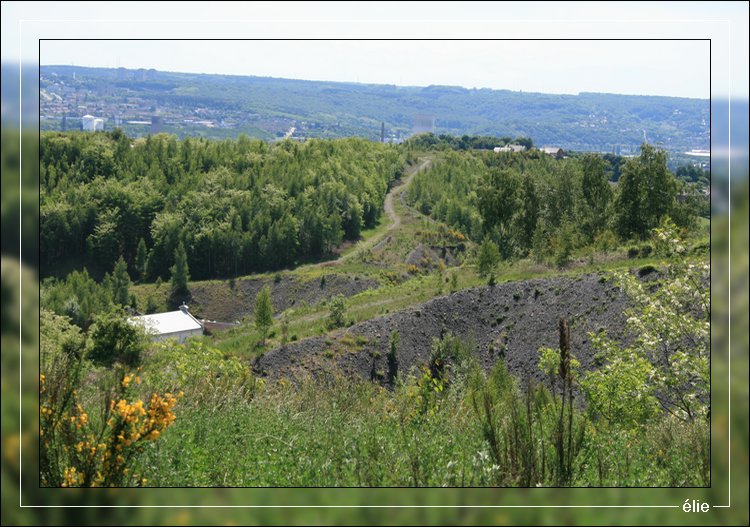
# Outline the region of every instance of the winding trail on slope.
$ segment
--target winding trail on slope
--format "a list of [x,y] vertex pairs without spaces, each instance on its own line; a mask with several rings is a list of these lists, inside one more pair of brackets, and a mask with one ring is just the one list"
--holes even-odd
[[413,167],[408,171],[406,177],[400,180],[399,184],[394,186],[387,194],[384,201],[384,210],[391,222],[388,228],[367,240],[359,241],[351,251],[334,260],[311,264],[308,268],[321,267],[332,267],[343,263],[354,258],[363,252],[373,247],[382,240],[390,233],[401,225],[401,217],[396,211],[394,205],[394,200],[397,195],[402,196],[405,191],[408,187],[416,174],[428,168],[432,161],[431,159],[424,159],[420,164]]
[[384,210],[388,215],[392,222],[387,231],[386,231],[377,237],[381,239],[388,232],[400,226],[401,222],[401,218],[394,209],[394,199],[396,192],[402,197],[404,192],[407,188],[416,174],[427,169],[431,163],[431,159],[426,159],[416,167],[412,168],[405,179],[403,179],[401,184],[394,186],[386,196],[384,203]]

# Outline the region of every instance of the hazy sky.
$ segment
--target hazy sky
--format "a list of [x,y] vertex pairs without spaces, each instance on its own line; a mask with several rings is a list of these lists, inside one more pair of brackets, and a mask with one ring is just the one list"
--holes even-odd
[[422,86],[436,84],[555,93],[601,92],[709,98],[709,41],[448,41],[444,40],[354,41],[122,41],[42,41],[40,55],[41,64],[71,64],[87,66],[150,68],[169,71],[267,76],[314,80],[328,80]]
[[[704,98],[729,95],[748,97],[748,2],[214,2],[2,2],[2,59],[61,64],[157,69],[162,70],[413,85],[441,84],[556,93],[602,92]],[[414,41],[203,41],[175,41],[179,38],[230,39],[290,38],[419,39]],[[160,38],[164,41],[96,40],[105,38],[133,39]],[[511,39],[547,38],[551,41],[497,41]],[[451,38],[478,38],[482,41],[447,41]],[[565,38],[590,39],[562,42]]]

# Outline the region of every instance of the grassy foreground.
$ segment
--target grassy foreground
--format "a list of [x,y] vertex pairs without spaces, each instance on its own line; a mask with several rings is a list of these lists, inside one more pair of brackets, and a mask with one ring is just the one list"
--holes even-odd
[[558,452],[556,445],[561,399],[540,386],[520,386],[500,365],[487,378],[470,364],[458,365],[442,377],[424,369],[404,379],[393,393],[368,382],[333,377],[326,382],[307,381],[297,386],[286,383],[263,387],[233,384],[222,390],[213,385],[188,391],[175,410],[178,417],[159,442],[149,444],[136,470],[154,486],[351,486],[703,486],[708,485],[708,424],[701,419],[690,423],[661,417],[632,428],[614,423],[595,423],[577,408],[573,413],[573,445]]

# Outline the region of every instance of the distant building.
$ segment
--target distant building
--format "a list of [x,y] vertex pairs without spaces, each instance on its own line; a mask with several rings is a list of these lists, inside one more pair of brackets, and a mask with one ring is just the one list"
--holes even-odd
[[81,120],[82,130],[85,131],[95,131],[95,117],[89,114],[82,116]]
[[100,131],[104,129],[104,120],[100,118],[96,118],[88,113],[81,118],[81,126],[83,131],[90,131],[88,132]]
[[540,150],[547,154],[556,158],[557,159],[561,159],[565,157],[565,153],[564,150],[558,147],[545,147]]
[[133,317],[128,320],[131,324],[143,326],[147,332],[151,334],[154,341],[162,341],[168,339],[175,339],[181,343],[189,337],[203,334],[203,326],[199,320],[189,313],[188,306],[184,304],[180,306],[179,310],[175,311]]
[[435,120],[434,116],[426,115],[415,115],[413,121],[413,125],[412,132],[414,136],[421,133],[435,133]]
[[517,153],[526,150],[525,146],[516,144],[509,144],[502,147],[496,147],[492,150],[496,153],[509,152]]

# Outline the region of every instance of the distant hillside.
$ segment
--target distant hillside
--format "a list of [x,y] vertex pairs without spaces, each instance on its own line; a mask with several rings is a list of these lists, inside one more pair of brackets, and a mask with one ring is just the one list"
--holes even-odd
[[[293,80],[261,77],[174,73],[156,71],[55,66],[42,66],[40,84],[42,129],[62,129],[64,114],[66,129],[80,127],[80,117],[87,113],[105,119],[105,129],[119,125],[134,135],[163,131],[184,136],[228,137],[243,133],[265,139],[280,137],[338,137],[356,135],[375,140],[380,138],[381,122],[385,123],[386,137],[398,140],[410,136],[416,115],[434,119],[436,133],[512,136],[531,136],[537,145],[552,145],[575,150],[597,150],[627,153],[646,139],[671,151],[709,148],[710,101],[696,99],[587,93],[576,95],[559,95],[441,86],[420,87]],[[158,116],[152,129],[151,116]]]

